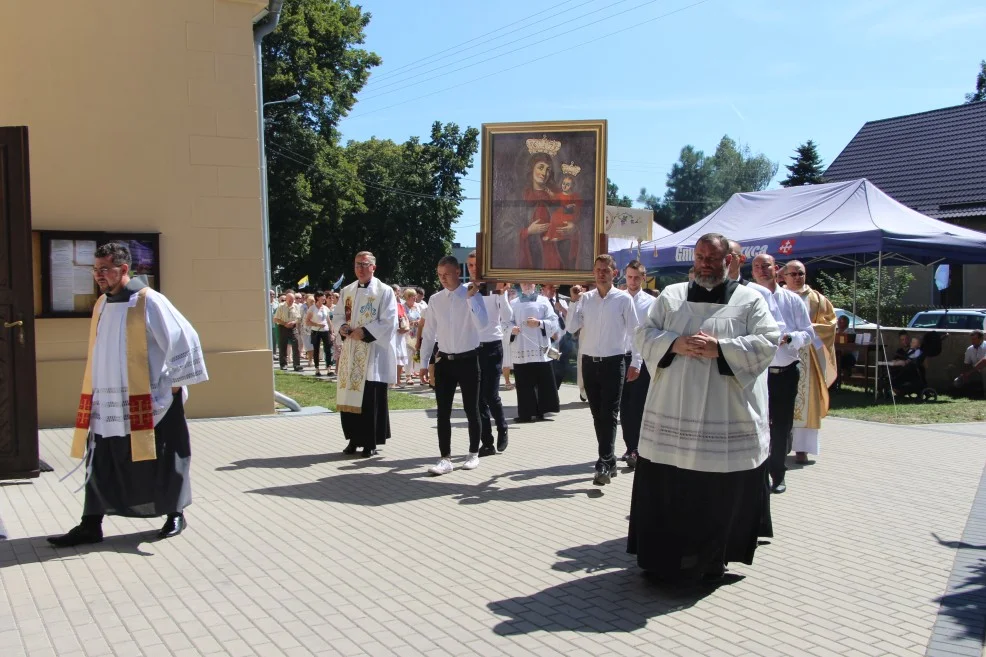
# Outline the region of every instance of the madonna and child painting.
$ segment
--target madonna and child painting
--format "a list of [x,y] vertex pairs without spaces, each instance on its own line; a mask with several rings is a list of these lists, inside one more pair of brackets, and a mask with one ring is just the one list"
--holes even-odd
[[483,125],[483,198],[482,231],[484,235],[483,277],[520,280],[517,276],[542,280],[582,280],[590,277],[604,222],[605,190],[605,121],[573,122],[487,124]]

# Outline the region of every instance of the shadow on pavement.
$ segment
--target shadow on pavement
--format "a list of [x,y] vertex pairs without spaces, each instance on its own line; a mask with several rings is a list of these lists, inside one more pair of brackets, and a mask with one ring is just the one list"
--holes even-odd
[[0,542],[0,569],[13,566],[20,566],[33,563],[44,563],[49,561],[79,558],[89,553],[104,552],[113,552],[145,557],[155,555],[140,548],[141,544],[157,542],[157,529],[120,535],[105,536],[103,542],[69,548],[54,548],[41,536],[5,540]]
[[296,469],[305,468],[320,464],[342,461],[354,458],[341,453],[342,448],[346,446],[343,440],[337,451],[329,453],[266,458],[243,459],[224,466],[217,467],[215,471],[226,471],[253,468],[286,469]]
[[[936,600],[941,606],[939,613],[939,625],[943,616],[949,619],[948,625],[961,627],[964,638],[973,639],[980,643],[986,633],[986,559],[979,558],[977,563],[959,566],[960,561],[968,561],[959,556],[956,560],[955,568],[964,570],[966,574],[964,579],[956,585],[949,584],[946,594]],[[932,535],[940,545],[954,549],[965,550],[986,550],[986,545],[976,545],[960,541],[946,541],[933,532]]]
[[[980,559],[976,566],[967,569],[972,572],[959,584],[952,590],[936,600],[941,606],[939,613],[939,619],[944,616],[952,620],[950,625],[957,625],[962,628],[964,637],[981,642],[986,632],[986,560]],[[982,546],[970,546],[976,549],[983,549]]]
[[533,594],[489,603],[488,607],[494,614],[508,617],[493,628],[496,635],[507,636],[541,631],[554,632],[568,631],[605,633],[614,632],[631,632],[645,626],[649,619],[688,609],[720,587],[741,581],[742,576],[728,575],[721,581],[713,584],[675,585],[654,583],[635,567],[634,558],[625,553],[626,538],[619,538],[599,544],[573,547],[557,553],[566,560],[554,564],[553,569],[571,573],[583,571],[596,574],[554,586]]
[[[368,506],[377,506],[444,497],[448,497],[462,504],[479,504],[494,501],[522,502],[546,499],[555,499],[598,494],[598,490],[591,486],[591,464],[557,466],[531,470],[516,471],[492,475],[489,479],[478,483],[455,481],[462,473],[457,471],[440,477],[431,477],[425,469],[436,462],[435,458],[416,458],[403,460],[357,459],[338,469],[344,473],[325,477],[313,482],[251,490],[249,493]],[[535,479],[549,479],[538,484],[519,486],[503,486],[500,481],[520,482]],[[495,468],[496,457],[486,457],[481,462],[480,468]],[[457,468],[461,466],[462,458],[452,460]],[[567,488],[581,484],[579,488]]]

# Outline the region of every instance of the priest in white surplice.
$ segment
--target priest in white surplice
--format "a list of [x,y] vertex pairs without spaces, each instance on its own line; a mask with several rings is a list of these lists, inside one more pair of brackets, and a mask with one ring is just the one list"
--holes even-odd
[[357,280],[343,289],[338,307],[343,309],[343,320],[339,323],[338,336],[343,341],[337,369],[337,406],[344,435],[349,442],[343,452],[348,455],[355,454],[359,447],[363,458],[375,455],[377,446],[384,444],[390,436],[389,410],[387,393],[388,385],[397,382],[397,358],[394,344],[398,321],[397,299],[392,288],[375,278],[376,260],[372,253],[365,251],[357,254],[354,263],[354,269]]
[[729,561],[752,562],[760,527],[769,506],[765,471],[770,439],[767,398],[767,369],[778,346],[779,330],[762,295],[726,278],[730,250],[725,236],[709,233],[699,238],[695,251],[695,282],[668,286],[650,309],[634,340],[652,375],[638,448],[639,456],[632,496],[628,548],[642,568],[660,578],[672,580],[714,579],[722,576]]
[[141,278],[130,278],[131,254],[126,244],[108,243],[96,249],[92,275],[103,295],[97,300],[90,325],[88,357],[72,445],[72,456],[88,459],[82,522],[66,534],[47,539],[58,548],[102,541],[103,516],[153,517],[168,515],[158,536],[165,539],[180,534],[186,526],[183,511],[191,502],[190,473],[190,440],[183,407],[188,392],[185,386],[209,380],[197,332],[165,296],[147,287]]

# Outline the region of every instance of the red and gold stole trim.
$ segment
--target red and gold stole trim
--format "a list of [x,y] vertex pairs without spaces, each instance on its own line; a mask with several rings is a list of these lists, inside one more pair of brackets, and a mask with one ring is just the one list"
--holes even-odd
[[95,345],[99,319],[106,300],[105,295],[101,295],[94,306],[90,327],[88,345],[88,355],[84,373],[81,396],[77,411],[72,443],[70,454],[72,458],[84,458],[89,431],[93,398],[92,391],[92,357]]
[[156,452],[147,342],[146,317],[146,293],[149,288],[144,287],[139,291],[136,306],[128,309],[126,322],[127,342],[127,365],[132,461],[156,460]]
[[[127,310],[126,324],[127,342],[127,373],[132,461],[156,460],[153,407],[151,392],[146,327],[146,293],[148,288],[143,288],[137,294],[137,303]],[[92,404],[92,362],[99,319],[105,300],[103,295],[97,302],[90,325],[89,350],[71,450],[71,457],[83,458],[89,433]]]

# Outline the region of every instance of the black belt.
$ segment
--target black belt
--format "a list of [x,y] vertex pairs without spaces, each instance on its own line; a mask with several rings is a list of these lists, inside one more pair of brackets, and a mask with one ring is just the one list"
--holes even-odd
[[768,367],[768,374],[777,374],[782,373],[798,365],[800,361],[795,361],[786,366],[776,367]]
[[454,354],[450,353],[440,352],[438,353],[439,357],[443,358],[447,358],[449,360],[456,360],[468,358],[477,356],[477,349],[475,349],[468,351]]
[[607,356],[603,356],[601,357],[597,356],[583,355],[582,358],[587,359],[591,362],[603,362],[620,359],[621,360],[625,358],[625,354],[617,354],[619,355]]
[[496,341],[483,342],[481,343],[481,347],[487,347],[491,346],[500,345],[502,346],[502,340],[494,340]]

